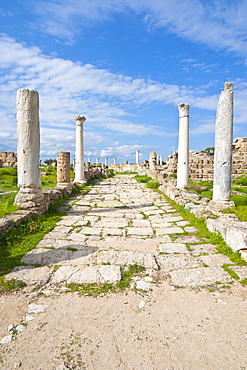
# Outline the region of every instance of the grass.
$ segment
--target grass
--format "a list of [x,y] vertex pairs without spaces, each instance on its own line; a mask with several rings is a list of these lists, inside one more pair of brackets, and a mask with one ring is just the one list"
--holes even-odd
[[146,175],[141,175],[143,176],[137,175],[133,178],[138,182],[141,183],[147,183],[152,180],[152,178]]
[[[0,168],[0,192],[4,192],[13,191],[17,192],[18,191],[17,182],[17,169],[15,168]],[[16,193],[12,193],[8,194],[5,194],[0,196],[0,218],[6,216],[4,215],[9,214],[14,212],[19,209],[17,208],[19,207],[14,206],[14,201]]]

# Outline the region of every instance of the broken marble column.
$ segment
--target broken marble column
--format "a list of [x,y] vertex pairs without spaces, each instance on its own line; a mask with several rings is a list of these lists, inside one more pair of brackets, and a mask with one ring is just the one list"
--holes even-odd
[[234,202],[230,201],[231,189],[232,156],[233,128],[233,84],[226,82],[224,86],[224,91],[221,92],[218,103],[216,116],[215,135],[214,169],[213,199],[208,206],[219,210],[234,206]]
[[183,103],[178,104],[179,116],[179,127],[178,150],[178,154],[177,177],[177,188],[184,189],[188,185],[189,173],[189,108],[189,104]]
[[157,156],[156,152],[150,152],[149,157],[149,169],[151,170],[155,170],[156,168],[156,162]]
[[136,164],[139,164],[139,152],[137,149],[136,154]]
[[75,173],[75,177],[74,182],[82,183],[86,183],[86,181],[84,177],[84,152],[83,131],[83,124],[86,120],[87,119],[83,116],[76,116],[74,118],[76,122],[76,158]]
[[115,156],[114,160],[114,164],[118,163],[117,162],[117,158]]
[[69,189],[67,190],[71,190],[72,187],[70,181],[70,152],[58,152],[57,155],[57,187],[65,188],[65,187]]
[[28,209],[40,213],[47,211],[47,205],[41,187],[41,176],[39,167],[40,147],[40,135],[39,112],[39,95],[37,91],[22,88],[17,91],[17,146],[18,168],[18,185],[20,189],[15,199],[15,205],[20,207],[22,209]]
[[108,166],[108,158],[105,158],[105,166]]
[[99,158],[96,158],[96,164],[99,164]]
[[159,161],[160,159],[160,165],[164,164],[163,163],[163,156],[160,155]]

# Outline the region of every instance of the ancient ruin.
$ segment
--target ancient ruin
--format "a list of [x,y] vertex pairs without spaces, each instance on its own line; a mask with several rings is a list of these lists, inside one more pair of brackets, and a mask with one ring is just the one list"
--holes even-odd
[[71,188],[70,177],[70,152],[58,152],[57,155],[57,187],[62,187],[62,188],[66,187],[67,188]]
[[178,150],[178,154],[177,177],[177,187],[181,189],[185,188],[188,184],[189,172],[189,109],[190,105],[183,103],[178,104],[179,116],[179,127]]
[[0,152],[0,168],[11,167],[16,167],[17,165],[17,158],[14,152]]
[[84,151],[83,130],[83,124],[86,120],[87,119],[83,116],[76,116],[74,118],[76,122],[76,154],[75,173],[75,177],[74,181],[80,183],[85,183],[86,181],[84,177]]
[[15,205],[19,206],[23,209],[27,209],[39,212],[44,212],[46,209],[46,204],[43,193],[41,189],[41,176],[39,167],[40,143],[39,109],[39,95],[37,91],[26,89],[19,89],[17,92],[17,144],[18,166],[18,185],[20,189],[15,199]]

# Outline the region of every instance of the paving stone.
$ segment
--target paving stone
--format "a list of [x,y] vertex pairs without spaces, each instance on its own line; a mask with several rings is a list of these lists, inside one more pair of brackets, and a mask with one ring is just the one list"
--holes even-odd
[[132,225],[134,227],[150,227],[150,221],[146,220],[138,220],[134,219]]
[[202,263],[197,259],[188,255],[183,254],[179,255],[174,255],[171,254],[167,255],[158,255],[156,259],[159,266],[162,271],[163,272],[167,273],[170,271],[180,269],[191,269],[193,268],[202,267]]
[[198,230],[196,227],[192,226],[187,226],[189,227],[185,227],[185,231],[189,233],[197,232]]
[[[162,234],[173,234],[184,233],[184,230],[182,228],[178,227],[174,227],[176,226],[172,227],[162,228]],[[157,229],[156,228],[157,234],[159,229],[158,228]],[[159,233],[160,235],[160,232]]]
[[189,253],[189,252],[185,244],[179,243],[164,243],[159,245],[160,252],[169,253]]
[[80,268],[69,277],[67,281],[68,284],[73,283],[85,284],[96,283],[100,284],[107,283],[114,283],[121,280],[121,271],[119,266],[109,265],[95,265],[97,266],[82,267]]
[[102,251],[98,253],[97,258],[98,263],[109,263],[113,265],[117,265],[121,266],[137,264],[138,265],[143,266],[148,269],[158,269],[158,266],[156,262],[155,255],[151,253],[144,253],[136,251],[115,251],[111,250],[109,251]]
[[184,235],[182,236],[177,238],[176,241],[176,242],[181,243],[200,243],[201,241],[202,240],[198,237],[194,235]]
[[4,279],[9,280],[14,279],[22,281],[29,285],[40,284],[45,284],[49,281],[52,274],[53,269],[49,267],[27,268],[23,266],[22,265],[22,269],[18,271],[12,272],[11,273],[6,275]]
[[203,264],[204,264],[210,267],[221,267],[222,265],[231,263],[228,257],[224,255],[220,254],[210,254],[212,255],[204,256],[200,256],[197,258],[203,262]]
[[39,305],[34,303],[30,303],[32,304],[29,304],[27,312],[30,313],[41,313],[45,311],[48,307],[47,305]]
[[72,232],[72,233],[68,235],[68,239],[74,241],[80,242],[84,242],[86,240],[86,236],[85,235],[80,233]]
[[145,228],[140,227],[138,228],[132,227],[128,227],[127,230],[127,234],[130,235],[137,235],[148,236],[152,236],[154,235],[153,230],[153,229],[147,227]]
[[107,235],[116,235],[120,236],[125,235],[125,230],[116,228],[104,228],[103,231],[103,237]]
[[190,223],[187,221],[180,221],[176,223],[176,225],[182,227],[187,225]]
[[102,229],[103,228],[88,227],[84,227],[81,232],[82,234],[87,235],[99,235],[97,236],[101,235]]
[[193,249],[193,254],[198,255],[202,255],[204,253],[208,254],[209,253],[215,253],[216,251],[216,245],[211,244],[207,243],[208,244],[200,244],[191,246],[192,251]]
[[185,286],[192,287],[205,286],[213,284],[216,282],[219,282],[224,284],[233,281],[229,274],[219,267],[200,267],[202,268],[186,269],[174,270],[169,273],[170,277],[170,281],[172,285],[179,286]]

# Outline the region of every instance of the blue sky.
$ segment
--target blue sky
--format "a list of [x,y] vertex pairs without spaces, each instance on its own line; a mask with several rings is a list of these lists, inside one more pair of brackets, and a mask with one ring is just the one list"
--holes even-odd
[[134,163],[136,150],[140,151],[141,160],[148,159],[150,150],[166,157],[177,149],[178,131],[178,104],[184,102],[190,104],[190,149],[199,151],[214,146],[215,113],[220,92],[224,89],[224,82],[232,82],[234,86],[234,137],[247,136],[247,75],[246,71],[247,55],[247,0],[140,0],[0,0],[0,151],[16,151],[16,92],[20,87],[38,90],[40,98],[41,159],[56,158],[57,151],[70,151],[73,159],[75,150],[75,115],[84,115],[87,119],[84,125],[85,159],[108,158],[110,164],[116,156],[119,163],[128,160]]

